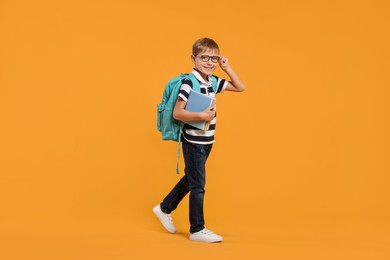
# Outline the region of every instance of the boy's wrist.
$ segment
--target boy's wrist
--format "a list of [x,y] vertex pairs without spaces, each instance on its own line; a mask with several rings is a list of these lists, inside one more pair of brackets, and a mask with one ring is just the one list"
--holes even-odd
[[222,67],[222,70],[227,73],[231,72],[232,70],[233,69],[229,66],[225,66],[227,67]]

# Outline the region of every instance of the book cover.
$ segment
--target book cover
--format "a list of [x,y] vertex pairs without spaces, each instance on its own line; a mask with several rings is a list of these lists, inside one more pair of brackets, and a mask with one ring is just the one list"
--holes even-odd
[[[192,112],[201,112],[205,110],[205,109],[214,105],[215,103],[215,99],[206,95],[193,90],[192,89],[187,100],[186,108],[185,109]],[[210,122],[208,122],[200,120],[201,121],[184,121],[185,123],[193,126],[201,130],[208,130]]]

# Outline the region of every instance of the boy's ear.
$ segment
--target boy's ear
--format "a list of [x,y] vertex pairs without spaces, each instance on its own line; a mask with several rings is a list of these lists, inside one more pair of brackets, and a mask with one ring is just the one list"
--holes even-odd
[[193,55],[191,55],[191,60],[195,65],[195,56]]

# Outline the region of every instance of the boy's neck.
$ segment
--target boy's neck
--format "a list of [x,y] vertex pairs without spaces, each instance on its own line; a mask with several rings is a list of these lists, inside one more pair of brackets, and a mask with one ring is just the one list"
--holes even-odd
[[200,71],[195,68],[193,69],[196,70],[203,79],[207,82],[209,81],[209,76],[206,74],[201,73]]

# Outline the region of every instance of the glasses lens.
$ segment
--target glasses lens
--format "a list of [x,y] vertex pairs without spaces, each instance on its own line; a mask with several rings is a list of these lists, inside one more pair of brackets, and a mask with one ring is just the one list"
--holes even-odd
[[203,62],[205,62],[209,61],[210,57],[210,56],[205,55],[201,55],[201,58]]
[[217,56],[212,56],[211,58],[212,62],[216,63],[217,61],[218,63],[219,57]]

